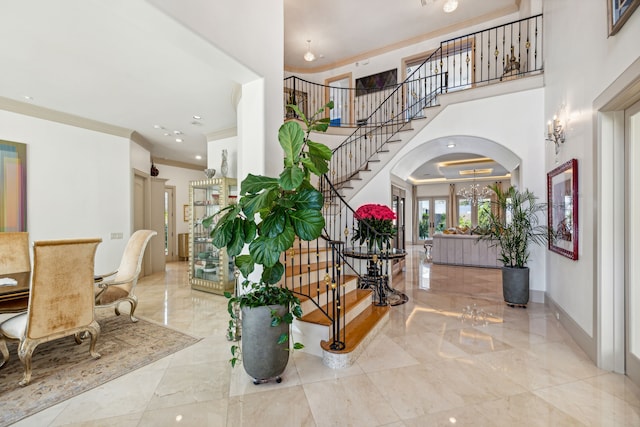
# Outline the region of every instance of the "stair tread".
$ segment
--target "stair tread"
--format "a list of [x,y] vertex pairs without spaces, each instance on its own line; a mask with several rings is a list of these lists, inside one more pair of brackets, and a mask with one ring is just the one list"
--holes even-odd
[[356,349],[368,334],[384,317],[390,311],[390,306],[377,306],[372,304],[348,324],[346,330],[346,335],[344,338],[345,344],[345,348],[341,350],[334,350],[330,348],[331,341],[321,341],[321,346],[325,351],[337,354],[342,354],[349,353]]
[[[346,313],[353,307],[355,306],[364,299],[371,299],[372,290],[355,289],[345,295],[342,304],[343,309]],[[331,325],[331,321],[326,317],[322,311],[317,309],[303,316],[300,320],[309,323],[313,323],[327,326]],[[328,312],[328,307],[326,304],[322,306],[323,311]]]

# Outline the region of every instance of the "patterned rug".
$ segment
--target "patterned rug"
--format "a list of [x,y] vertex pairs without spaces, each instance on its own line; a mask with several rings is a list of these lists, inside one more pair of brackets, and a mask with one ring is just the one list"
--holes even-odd
[[32,378],[29,386],[21,387],[17,384],[22,378],[24,372],[17,354],[17,344],[9,343],[10,360],[0,370],[0,426],[7,426],[23,418],[98,386],[193,344],[200,340],[179,332],[141,319],[136,323],[132,323],[127,315],[116,316],[109,310],[108,315],[100,313],[97,317],[102,331],[95,347],[102,357],[94,360],[89,354],[89,339],[77,346],[73,337],[68,337],[42,344],[36,348],[32,358]]

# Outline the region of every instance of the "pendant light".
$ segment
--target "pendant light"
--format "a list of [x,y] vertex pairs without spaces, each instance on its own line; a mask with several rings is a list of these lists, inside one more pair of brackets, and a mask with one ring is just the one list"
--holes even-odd
[[316,59],[315,55],[311,52],[310,48],[310,44],[311,40],[307,40],[308,47],[307,51],[304,55],[304,60],[308,62],[311,62],[315,60]]

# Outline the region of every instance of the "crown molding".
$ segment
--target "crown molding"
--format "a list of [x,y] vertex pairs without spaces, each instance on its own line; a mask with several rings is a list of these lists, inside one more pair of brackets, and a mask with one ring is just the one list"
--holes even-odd
[[207,143],[208,142],[228,138],[237,136],[237,127],[228,128],[219,130],[211,132],[205,135]]
[[152,143],[147,140],[146,138],[136,131],[133,131],[130,137],[131,141],[136,143],[147,150],[147,151],[152,152],[153,147]]
[[56,122],[90,130],[122,137],[130,138],[133,131],[129,129],[86,118],[67,113],[62,112],[0,96],[0,109],[46,120]]
[[203,171],[204,167],[201,165],[191,163],[183,162],[167,159],[152,156],[151,159],[154,164],[160,165],[164,165],[194,170]]

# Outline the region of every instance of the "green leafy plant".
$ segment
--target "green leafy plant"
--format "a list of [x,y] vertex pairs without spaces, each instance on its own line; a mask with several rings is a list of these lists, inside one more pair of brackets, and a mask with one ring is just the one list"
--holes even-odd
[[[208,228],[217,216],[221,217],[211,232],[213,245],[219,248],[225,247],[229,256],[235,257],[235,264],[245,278],[249,277],[259,265],[262,269],[259,283],[243,282],[243,287],[249,291],[239,296],[226,295],[229,299],[229,312],[234,322],[234,306],[251,307],[278,304],[287,305],[291,311],[282,319],[272,312],[272,325],[276,326],[282,322],[292,323],[294,316],[299,318],[302,314],[298,299],[292,291],[277,285],[284,273],[284,267],[280,260],[280,254],[292,246],[296,237],[308,241],[317,239],[321,234],[325,224],[322,210],[324,203],[323,195],[311,184],[311,175],[320,176],[328,172],[332,152],[326,145],[310,140],[311,131],[324,132],[328,129],[330,119],[322,117],[327,109],[333,108],[333,101],[318,110],[311,118],[307,118],[296,105],[288,105],[305,124],[306,132],[297,121],[287,121],[279,128],[278,139],[284,154],[283,169],[278,178],[250,174],[241,182],[239,202],[221,210],[216,216],[205,219],[202,224]],[[238,346],[234,346],[232,364],[236,363]],[[240,254],[247,244],[249,253]],[[287,339],[287,335],[279,337],[284,343]],[[301,344],[295,343],[294,348],[301,348]]]
[[495,184],[488,187],[496,193],[496,199],[493,203],[494,209],[487,213],[487,222],[480,235],[478,240],[486,240],[500,246],[500,261],[507,267],[525,268],[530,255],[529,248],[530,244],[544,244],[548,241],[549,229],[546,225],[538,223],[544,217],[542,213],[546,210],[546,204],[537,203],[537,197],[529,190],[520,191],[512,186],[504,192],[499,185]]

